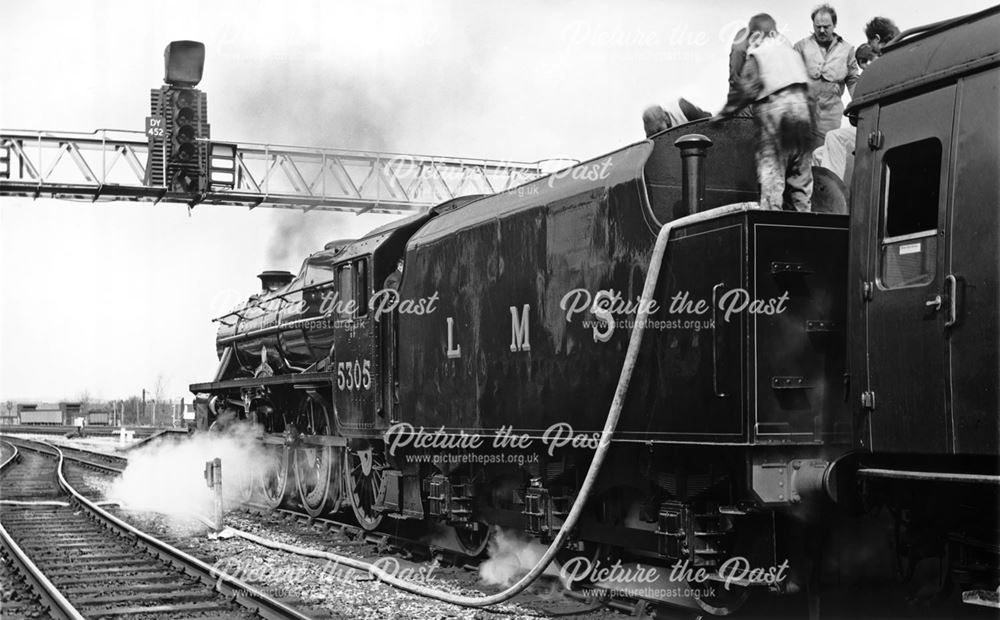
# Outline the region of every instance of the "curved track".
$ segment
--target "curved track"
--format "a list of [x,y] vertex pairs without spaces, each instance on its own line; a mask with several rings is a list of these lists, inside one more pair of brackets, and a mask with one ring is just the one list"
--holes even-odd
[[[389,524],[370,530],[351,522],[349,509],[337,514],[327,514],[322,517],[313,517],[301,506],[291,501],[276,509],[254,501],[253,493],[246,493],[242,508],[250,516],[272,524],[283,522],[304,541],[323,546],[332,538],[344,541],[347,545],[368,547],[369,553],[360,552],[359,557],[377,558],[389,554],[420,563],[434,562],[459,569],[465,576],[452,575],[461,582],[468,580],[472,586],[477,580],[479,562],[482,558],[462,550],[463,545],[452,535],[437,538],[436,543],[429,543],[419,527],[406,527],[406,522]],[[649,608],[649,604],[643,601],[611,596],[602,599],[596,604],[593,598],[585,598],[574,592],[565,592],[563,598],[553,601],[527,593],[518,597],[517,602],[544,615],[573,615],[590,612],[590,617],[613,617],[621,615],[607,611],[614,610],[633,615],[642,615],[642,610]],[[124,470],[129,458],[76,447],[59,446],[65,459],[86,468],[106,474],[117,474]],[[166,538],[170,543],[191,554],[199,554],[198,550],[190,546],[186,540],[167,534]],[[676,609],[677,615],[670,616],[688,619],[694,616]],[[592,613],[601,607],[609,609],[603,613]]]
[[[59,618],[73,617],[73,609],[49,582],[39,580],[23,554],[19,549],[8,544],[8,536],[0,523],[0,582],[3,586],[0,608],[2,617],[44,617],[48,615]],[[14,444],[0,440],[0,472],[10,466],[20,458],[19,450]]]
[[179,550],[132,527],[93,504],[68,483],[63,472],[63,451],[47,444],[30,444],[20,440],[20,458],[9,460],[0,479],[0,524],[0,537],[10,556],[19,558],[18,565],[53,616],[72,618],[91,617],[167,618],[190,617],[247,618],[305,618],[309,617],[263,594],[240,581],[215,574],[209,566]]
[[[23,424],[7,425],[2,427],[5,433],[23,433],[64,436],[78,431],[78,427],[70,425]],[[183,434],[187,431],[176,429],[153,427],[129,427],[129,430],[133,431],[137,439],[147,438],[160,433],[178,433]],[[92,436],[110,436],[118,434],[120,430],[118,426],[100,425],[89,425],[85,427],[85,434]]]

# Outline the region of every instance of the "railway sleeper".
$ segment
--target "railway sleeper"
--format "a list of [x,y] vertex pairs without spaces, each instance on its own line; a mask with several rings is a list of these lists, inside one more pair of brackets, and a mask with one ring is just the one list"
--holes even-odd
[[69,587],[63,582],[58,583],[62,592],[67,595],[80,596],[75,600],[81,603],[93,602],[102,595],[111,596],[121,598],[121,592],[126,596],[123,600],[130,600],[129,594],[137,592],[173,592],[199,585],[200,582],[190,579],[182,579],[176,576],[166,576],[162,579],[150,578],[142,581],[159,581],[159,583],[133,584],[129,582],[108,583],[109,578],[105,578],[99,585],[77,585],[73,587]]
[[74,604],[81,607],[127,602],[152,601],[162,601],[164,597],[163,592],[169,592],[169,599],[180,601],[212,601],[218,596],[217,592],[202,587],[196,590],[168,588],[164,589],[152,589],[136,587],[131,591],[126,591],[118,594],[104,595],[74,598]]
[[145,614],[157,614],[183,612],[222,612],[233,611],[232,605],[221,603],[180,603],[151,606],[147,607],[139,606],[120,607],[106,606],[85,609],[88,614],[95,617],[104,617],[127,616]]

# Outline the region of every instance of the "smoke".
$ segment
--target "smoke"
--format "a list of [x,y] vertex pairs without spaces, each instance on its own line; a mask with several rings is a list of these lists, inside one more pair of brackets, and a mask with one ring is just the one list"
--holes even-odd
[[[350,65],[329,70],[322,62],[309,66],[289,66],[286,58],[278,62],[260,67],[261,79],[249,85],[238,101],[239,113],[249,119],[258,119],[262,134],[254,137],[254,141],[266,141],[270,143],[384,152],[400,146],[394,137],[403,122],[398,111],[413,104],[412,95],[390,75],[370,76],[355,76]],[[276,210],[269,219],[272,232],[266,246],[266,268],[296,271],[300,263],[308,254],[320,250],[326,242],[338,238],[351,238],[381,223],[385,219],[368,216],[361,218],[348,213],[304,212],[296,210]],[[285,169],[276,165],[270,176],[271,191],[282,192],[288,185]],[[307,183],[313,183],[317,169],[300,169]],[[365,179],[356,177],[353,182],[360,187]]]
[[[389,86],[379,89],[376,82],[343,72],[323,72],[321,66],[287,67],[280,63],[262,69],[261,89],[240,98],[241,112],[250,118],[259,118],[261,126],[272,138],[260,137],[273,143],[382,152],[399,146],[392,137],[402,121],[395,111],[407,105],[408,97],[403,88]],[[383,217],[367,216],[360,218],[352,214],[280,209],[271,214],[269,225],[273,231],[267,243],[265,268],[297,270],[302,260],[334,239],[355,237],[387,220]],[[279,166],[272,171],[270,179],[272,191],[281,192],[289,186],[285,170]],[[300,172],[308,184],[314,182],[319,168],[301,168]],[[365,178],[352,178],[360,188]]]
[[297,273],[302,261],[308,255],[322,249],[325,244],[331,240],[351,236],[338,232],[346,229],[357,230],[357,221],[351,221],[355,216],[344,214],[315,213],[302,213],[295,211],[275,210],[271,219],[272,234],[268,242],[266,269],[285,269]]
[[[487,96],[490,77],[468,62],[468,58],[481,58],[491,49],[463,29],[451,24],[451,17],[422,9],[414,10],[411,21],[395,25],[403,32],[393,33],[391,24],[382,25],[379,11],[369,16],[366,9],[350,14],[360,33],[368,30],[393,39],[382,52],[381,45],[350,45],[348,41],[355,33],[331,40],[325,32],[314,33],[320,40],[308,63],[297,62],[295,55],[267,55],[255,49],[234,47],[229,53],[245,53],[253,67],[254,79],[240,82],[236,90],[224,95],[228,115],[243,119],[254,128],[252,142],[381,152],[430,153],[453,156],[476,156],[461,146],[464,137],[479,135],[483,128],[470,120],[456,136],[453,125],[456,109],[475,120]],[[274,211],[267,223],[273,231],[265,247],[266,268],[296,270],[300,261],[332,239],[357,237],[368,230],[396,217],[282,210]],[[281,192],[288,184],[285,169],[276,165],[268,178],[272,192]],[[301,169],[306,184],[315,182],[317,169]],[[359,188],[366,179],[352,168],[353,181]],[[453,144],[441,153],[434,140]],[[397,19],[402,8],[394,6],[389,10]]]
[[214,504],[214,491],[208,488],[204,476],[205,462],[221,457],[224,498],[224,506],[229,507],[240,503],[239,489],[248,482],[251,467],[262,459],[261,449],[252,434],[252,430],[246,427],[226,434],[199,434],[177,442],[166,442],[140,449],[130,455],[129,463],[125,471],[109,490],[107,499],[118,502],[126,508],[180,515],[193,514],[211,516]]
[[[523,538],[519,532],[497,528],[488,548],[489,558],[479,566],[480,577],[484,583],[504,587],[511,585],[534,567],[545,553],[547,546],[536,541]],[[546,568],[543,575],[559,578],[558,563],[554,561]]]

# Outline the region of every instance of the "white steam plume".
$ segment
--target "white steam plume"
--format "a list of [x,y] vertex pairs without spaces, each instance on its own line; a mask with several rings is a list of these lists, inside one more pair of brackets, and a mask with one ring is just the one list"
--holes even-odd
[[[548,547],[536,541],[523,538],[518,532],[497,528],[488,548],[489,558],[479,566],[480,577],[484,583],[504,587],[508,586],[516,581],[534,567]],[[553,561],[542,574],[559,578],[558,562]]]
[[108,499],[119,502],[123,507],[178,515],[193,514],[211,516],[214,504],[214,492],[208,488],[204,478],[205,462],[221,457],[224,500],[226,508],[239,503],[239,489],[247,483],[253,463],[261,463],[262,451],[250,428],[224,434],[199,434],[177,442],[162,443],[138,450],[132,454],[125,472],[112,486],[108,493]]

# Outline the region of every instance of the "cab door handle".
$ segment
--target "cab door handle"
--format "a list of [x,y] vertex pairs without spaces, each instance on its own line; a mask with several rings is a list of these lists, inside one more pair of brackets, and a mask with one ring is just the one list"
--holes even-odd
[[934,298],[930,299],[925,302],[925,306],[932,307],[936,311],[940,311],[943,301],[942,296],[937,294]]
[[945,322],[945,327],[952,327],[957,321],[957,278],[952,273],[945,277],[946,293],[949,304],[948,313],[948,317]]
[[719,359],[720,355],[719,348],[719,333],[721,330],[721,322],[717,314],[719,292],[726,287],[724,283],[717,283],[712,290],[712,318],[713,322],[712,343],[712,371],[713,391],[715,396],[721,398],[727,397],[727,393],[721,390],[719,384]]

